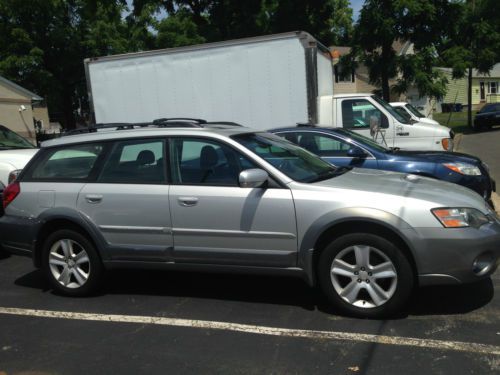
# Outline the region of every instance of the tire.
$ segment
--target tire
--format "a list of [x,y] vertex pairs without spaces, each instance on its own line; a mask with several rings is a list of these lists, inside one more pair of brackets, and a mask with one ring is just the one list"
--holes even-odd
[[67,229],[63,229],[54,232],[47,238],[43,246],[42,253],[42,269],[53,288],[60,293],[71,296],[83,296],[88,295],[95,291],[100,286],[104,272],[104,268],[95,247],[87,237],[76,231]]
[[414,286],[414,275],[411,265],[406,257],[393,243],[382,237],[367,233],[354,233],[344,235],[336,239],[325,248],[320,255],[317,270],[320,287],[332,305],[342,313],[351,316],[365,318],[381,318],[388,317],[401,310],[408,301]]

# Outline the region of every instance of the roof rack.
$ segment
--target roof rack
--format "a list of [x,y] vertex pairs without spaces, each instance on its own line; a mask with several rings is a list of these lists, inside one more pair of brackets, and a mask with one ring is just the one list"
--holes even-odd
[[102,129],[128,130],[137,128],[154,127],[162,128],[169,127],[179,127],[200,128],[220,125],[227,126],[236,126],[240,127],[243,126],[234,122],[220,121],[214,121],[208,122],[203,119],[187,118],[179,117],[177,118],[163,118],[155,119],[150,122],[146,122],[128,123],[124,122],[112,123],[102,123],[92,124],[87,127],[83,128],[70,130],[63,133],[62,136],[74,135],[86,133],[92,133]]

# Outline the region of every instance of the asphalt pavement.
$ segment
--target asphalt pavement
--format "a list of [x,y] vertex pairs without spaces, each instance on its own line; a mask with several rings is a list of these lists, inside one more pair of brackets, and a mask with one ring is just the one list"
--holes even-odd
[[288,278],[150,271],[117,271],[110,273],[105,287],[99,295],[87,298],[69,298],[53,294],[40,271],[34,270],[29,258],[10,256],[0,259],[0,374],[34,375],[63,374],[166,374],[402,374],[492,374],[500,372],[500,298],[493,293],[500,288],[500,273],[477,284],[455,287],[427,287],[417,291],[406,311],[392,320],[358,320],[340,316],[328,306],[319,292],[297,279]]

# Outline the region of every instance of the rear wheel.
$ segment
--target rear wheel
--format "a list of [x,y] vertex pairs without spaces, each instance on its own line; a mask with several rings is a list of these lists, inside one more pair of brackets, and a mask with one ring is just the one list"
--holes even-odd
[[334,241],[321,253],[318,265],[318,275],[321,288],[332,304],[342,312],[346,314],[358,317],[375,318],[386,317],[401,309],[408,300],[414,284],[414,275],[409,261],[393,243],[380,236],[366,233],[356,233],[344,235]]
[[43,249],[42,267],[46,276],[50,282],[53,288],[66,295],[79,296],[87,295],[96,290],[100,283],[104,272],[103,266],[95,248],[91,242],[82,234],[73,230],[58,230],[50,235],[45,242]]

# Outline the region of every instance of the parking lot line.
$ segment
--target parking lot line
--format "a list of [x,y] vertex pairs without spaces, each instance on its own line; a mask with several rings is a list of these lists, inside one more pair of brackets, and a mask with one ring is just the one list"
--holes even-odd
[[149,316],[138,316],[73,312],[27,309],[18,308],[0,307],[0,314],[35,317],[104,322],[142,324],[209,329],[263,335],[326,340],[337,340],[414,347],[495,355],[500,355],[500,346],[456,341],[450,341],[392,336],[352,333],[346,332],[324,331],[294,329],[260,326],[225,322],[184,319]]

